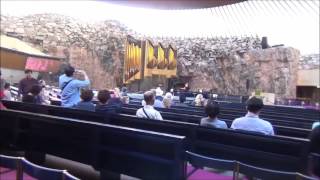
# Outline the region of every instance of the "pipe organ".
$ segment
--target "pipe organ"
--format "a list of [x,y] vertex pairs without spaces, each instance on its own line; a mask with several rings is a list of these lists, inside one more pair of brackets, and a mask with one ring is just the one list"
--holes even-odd
[[164,47],[160,42],[158,45],[154,45],[150,40],[141,41],[137,40],[130,36],[128,36],[126,40],[125,47],[124,68],[124,72],[123,81],[127,84],[133,81],[142,79],[145,77],[150,77],[153,75],[157,75],[164,76],[167,78],[175,77],[177,72],[177,63],[176,59],[177,55],[177,51],[170,44],[168,47]]

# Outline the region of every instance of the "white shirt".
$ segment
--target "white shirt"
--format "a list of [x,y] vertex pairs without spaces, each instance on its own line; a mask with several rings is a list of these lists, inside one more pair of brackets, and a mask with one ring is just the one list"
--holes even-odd
[[260,132],[267,135],[274,135],[274,131],[272,125],[267,121],[260,119],[256,114],[249,112],[248,112],[245,117],[238,118],[233,121],[231,127],[233,129],[238,129],[250,131]]
[[[159,120],[163,120],[163,119],[161,115],[158,111],[153,108],[153,106],[147,105],[146,105],[142,108],[138,109],[136,113],[136,116],[142,118],[148,118],[149,117],[150,119]],[[143,108],[144,108],[145,112],[144,114]],[[148,114],[148,117],[147,116]]]

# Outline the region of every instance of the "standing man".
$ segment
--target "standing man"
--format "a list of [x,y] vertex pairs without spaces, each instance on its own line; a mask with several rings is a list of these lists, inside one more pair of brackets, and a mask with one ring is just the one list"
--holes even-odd
[[75,72],[75,70],[72,66],[68,66],[65,70],[65,74],[61,75],[59,78],[59,87],[61,90],[61,105],[64,107],[72,107],[77,104],[81,100],[80,95],[80,89],[83,88],[87,87],[91,84],[90,83],[89,79],[85,71],[79,70],[77,72],[76,78],[73,77]]
[[31,89],[34,85],[38,85],[38,81],[36,79],[32,77],[32,72],[33,74],[32,70],[27,70],[29,69],[25,70],[25,78],[24,78],[19,82],[19,86],[18,97],[23,96],[28,94]]

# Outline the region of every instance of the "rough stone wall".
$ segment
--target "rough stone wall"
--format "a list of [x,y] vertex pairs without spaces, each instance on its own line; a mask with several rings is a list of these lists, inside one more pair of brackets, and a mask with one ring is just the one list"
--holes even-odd
[[[259,37],[201,38],[158,38],[144,37],[152,40],[155,44],[161,42],[166,46],[170,44],[174,45],[178,51],[178,75],[191,77],[190,85],[194,89],[201,88],[214,90],[218,93],[229,94],[249,94],[256,89],[260,89],[266,92],[276,93],[280,96],[287,97],[295,97],[295,87],[296,71],[299,58],[299,53],[296,49],[279,47],[265,50],[261,50],[260,41]],[[12,34],[49,54],[56,56],[63,57],[69,62],[77,68],[86,70],[92,82],[92,87],[98,89],[115,87],[121,80],[123,63],[124,47],[126,35],[131,35],[136,38],[142,38],[142,36],[132,31],[130,31],[123,25],[116,21],[106,21],[94,24],[91,24],[64,16],[55,14],[39,14],[35,15],[22,17],[10,17],[1,15],[1,27],[0,32],[4,34]]]
[[23,17],[1,16],[1,33],[6,34],[10,34],[24,41],[48,54],[64,58],[75,67],[86,71],[92,82],[92,87],[99,89],[115,87],[117,82],[121,81],[122,62],[124,50],[124,43],[126,34],[134,34],[126,29],[127,28],[118,22],[114,21],[107,21],[96,24],[91,24],[64,16],[55,14],[39,14],[37,15],[27,16]]

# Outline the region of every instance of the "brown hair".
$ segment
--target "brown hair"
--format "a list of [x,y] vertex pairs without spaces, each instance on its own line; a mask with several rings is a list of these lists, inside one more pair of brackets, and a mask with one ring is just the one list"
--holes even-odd
[[98,96],[97,97],[100,103],[104,104],[108,102],[107,101],[110,99],[111,95],[110,97],[110,92],[107,90],[101,90],[98,92]]
[[92,90],[89,89],[85,89],[81,91],[81,96],[80,94],[81,99],[85,102],[91,101],[92,100],[94,95]]

